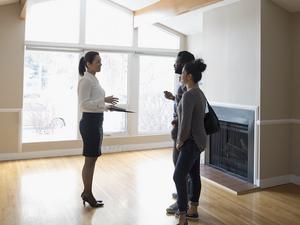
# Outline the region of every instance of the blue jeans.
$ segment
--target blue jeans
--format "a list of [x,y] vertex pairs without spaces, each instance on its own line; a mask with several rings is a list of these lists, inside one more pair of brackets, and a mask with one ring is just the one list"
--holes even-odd
[[180,213],[186,213],[187,211],[188,200],[187,187],[187,176],[190,176],[192,182],[192,186],[190,196],[190,200],[192,205],[198,206],[201,189],[200,166],[200,151],[194,141],[189,139],[184,144],[180,149],[179,155],[177,160],[175,169],[173,177],[176,187],[177,191],[177,202]]
[[[171,136],[173,140],[173,161],[175,168],[176,166],[176,164],[179,156],[180,150],[179,152],[176,148],[176,142],[178,131],[178,127],[176,126],[174,126],[171,132]],[[190,177],[188,174],[187,181],[187,186],[188,198],[191,198],[192,194],[191,195],[192,191],[192,182]]]

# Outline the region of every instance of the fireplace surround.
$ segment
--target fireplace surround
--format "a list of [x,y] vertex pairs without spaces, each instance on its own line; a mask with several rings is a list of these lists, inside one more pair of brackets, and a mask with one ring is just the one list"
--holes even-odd
[[237,177],[250,183],[254,184],[254,161],[255,123],[255,110],[242,108],[223,106],[211,104],[220,121],[221,128],[219,132],[210,136],[205,153],[205,163],[224,172]]

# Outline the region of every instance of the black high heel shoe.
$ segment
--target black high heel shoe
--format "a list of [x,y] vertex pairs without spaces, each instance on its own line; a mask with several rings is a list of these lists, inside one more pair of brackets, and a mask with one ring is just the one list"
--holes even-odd
[[103,204],[102,200],[96,200],[91,193],[87,193],[83,192],[81,195],[81,199],[82,197],[84,208],[86,205],[85,203],[87,202],[90,206],[94,208],[102,207],[104,206],[104,202]]
[[[187,220],[184,224],[184,225],[188,225],[188,221]],[[180,225],[180,223],[176,224],[179,225]]]

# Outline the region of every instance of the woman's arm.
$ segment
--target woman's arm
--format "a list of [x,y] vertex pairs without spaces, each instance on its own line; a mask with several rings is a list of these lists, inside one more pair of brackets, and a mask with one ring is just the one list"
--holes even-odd
[[186,93],[182,96],[181,103],[182,107],[182,111],[180,113],[180,119],[179,123],[177,141],[177,145],[178,149],[183,145],[185,141],[187,141],[191,134],[192,116],[194,108],[194,102],[190,93]]

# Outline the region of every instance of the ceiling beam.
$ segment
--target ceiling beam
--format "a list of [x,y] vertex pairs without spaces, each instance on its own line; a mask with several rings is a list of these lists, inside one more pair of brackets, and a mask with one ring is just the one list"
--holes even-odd
[[20,12],[19,17],[24,20],[26,17],[26,12],[27,0],[21,0],[19,1],[20,7]]
[[159,21],[161,19],[179,15],[211,4],[213,4],[224,0],[160,0],[160,1],[153,4],[145,7],[134,12],[135,17],[134,18],[134,26],[137,27],[142,24],[145,23],[155,23]]

